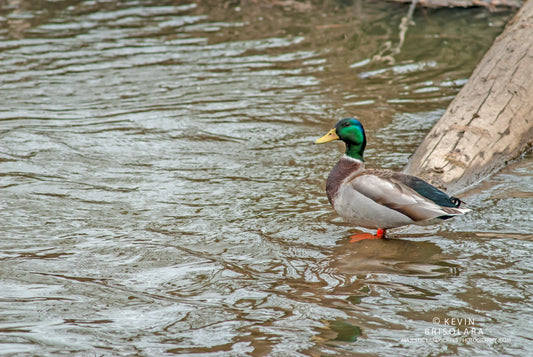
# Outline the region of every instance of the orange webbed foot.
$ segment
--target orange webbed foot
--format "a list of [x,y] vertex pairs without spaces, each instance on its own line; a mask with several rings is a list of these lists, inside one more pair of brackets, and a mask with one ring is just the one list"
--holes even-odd
[[376,235],[373,235],[369,233],[363,233],[352,235],[350,237],[350,243],[353,243],[358,242],[363,240],[384,239],[385,237],[385,229],[378,229]]

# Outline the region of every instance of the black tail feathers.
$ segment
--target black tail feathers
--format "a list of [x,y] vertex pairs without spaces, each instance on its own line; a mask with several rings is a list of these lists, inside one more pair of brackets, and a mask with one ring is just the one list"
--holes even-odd
[[467,205],[466,204],[466,203],[460,199],[456,197],[450,197],[450,202],[458,208],[463,204]]

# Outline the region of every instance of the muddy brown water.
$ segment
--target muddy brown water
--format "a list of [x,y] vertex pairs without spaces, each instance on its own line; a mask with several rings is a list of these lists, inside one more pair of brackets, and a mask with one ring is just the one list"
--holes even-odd
[[331,209],[324,194],[325,177],[343,150],[335,143],[317,146],[312,143],[343,116],[357,115],[367,128],[367,166],[401,169],[429,128],[438,119],[512,13],[472,9],[417,10],[402,45],[398,26],[409,8],[388,2],[328,1],[315,5],[285,2],[286,7],[256,5],[252,2],[199,3],[174,1],[19,1],[0,2],[0,354],[23,356],[153,356],[186,355],[212,356],[431,355],[526,355],[533,349],[532,270],[533,159],[529,154],[462,196],[473,212],[438,226],[401,228],[391,232],[393,240],[349,243],[349,235],[359,230],[342,222]]

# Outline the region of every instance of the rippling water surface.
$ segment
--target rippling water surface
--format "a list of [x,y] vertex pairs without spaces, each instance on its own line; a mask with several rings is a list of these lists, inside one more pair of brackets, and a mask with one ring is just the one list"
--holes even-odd
[[284,6],[250,2],[110,1],[18,1],[2,1],[0,16],[0,228],[0,349],[4,355],[150,355],[197,354],[206,356],[433,355],[524,355],[533,348],[531,280],[533,161],[529,154],[463,196],[474,211],[438,227],[406,227],[392,232],[395,240],[349,243],[348,236],[358,229],[345,224],[331,211],[324,192],[324,181],[343,148],[335,143],[318,147],[312,144],[342,116],[359,115],[368,133],[367,166],[399,169],[466,80],[476,63],[512,14],[475,9],[426,11],[418,9],[403,44],[397,32],[408,7],[382,2],[325,2],[318,4],[283,2]]

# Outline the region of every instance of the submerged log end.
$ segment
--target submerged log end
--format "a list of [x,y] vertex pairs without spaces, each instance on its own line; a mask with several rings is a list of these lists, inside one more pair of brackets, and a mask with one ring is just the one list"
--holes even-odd
[[459,191],[479,181],[518,157],[533,144],[533,0],[526,2],[486,54],[477,67],[469,80],[449,106],[445,113],[428,134],[409,161],[405,169],[407,173],[418,176],[439,187],[452,191]]

